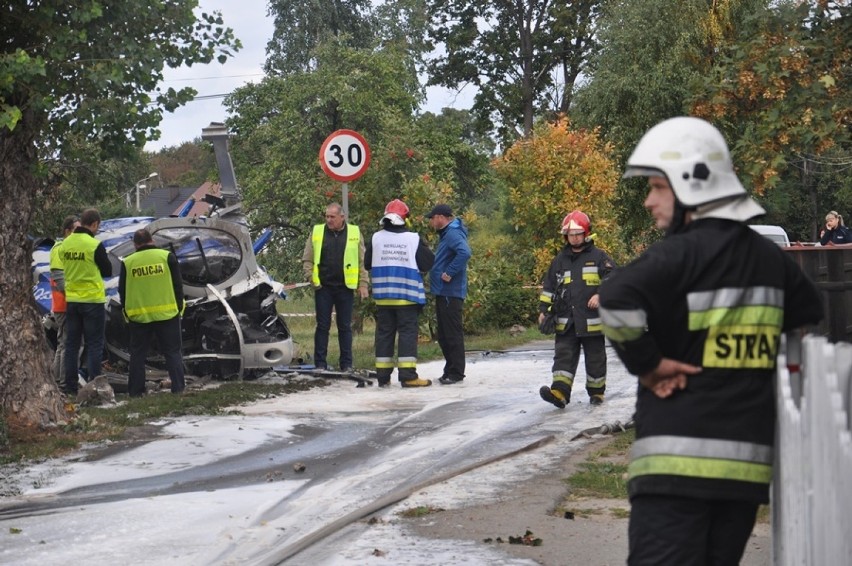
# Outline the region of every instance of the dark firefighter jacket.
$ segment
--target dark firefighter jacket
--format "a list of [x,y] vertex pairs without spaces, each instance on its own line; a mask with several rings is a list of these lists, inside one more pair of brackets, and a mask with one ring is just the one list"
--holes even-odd
[[635,417],[637,439],[631,451],[628,488],[630,495],[651,494],[767,502],[772,469],[775,420],[773,383],[780,333],[818,322],[824,316],[818,289],[782,249],[743,224],[727,220],[707,219],[689,223],[684,230],[650,247],[641,257],[612,274],[600,289],[601,311],[605,333],[630,372],[640,376],[656,367],[662,356],[703,367],[701,373],[689,377],[686,388],[662,400],[640,384]]
[[613,260],[605,252],[594,246],[593,242],[588,242],[581,252],[574,252],[570,245],[566,245],[553,260],[544,278],[540,298],[540,312],[547,312],[551,307],[557,316],[555,333],[569,332],[572,325],[577,336],[601,335],[602,329],[601,321],[597,309],[590,309],[587,305],[590,298],[597,293],[602,280],[606,278],[615,267]]

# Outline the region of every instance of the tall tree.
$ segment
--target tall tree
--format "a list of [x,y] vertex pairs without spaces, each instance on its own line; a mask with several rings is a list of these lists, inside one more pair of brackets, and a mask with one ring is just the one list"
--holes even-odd
[[323,41],[336,40],[352,47],[368,47],[374,43],[375,35],[375,24],[370,0],[270,0],[268,9],[275,22],[272,39],[267,43],[267,59],[265,65],[266,72],[275,75],[282,75],[314,69],[316,63],[314,51]]
[[[848,0],[782,5],[773,9],[767,24],[760,33],[722,50],[718,63],[693,101],[693,112],[723,125],[733,142],[732,149],[743,176],[761,195],[772,188],[793,181],[806,196],[811,226],[815,227],[825,214],[817,190],[817,175],[831,175],[831,161],[842,167],[848,167],[852,161],[852,6]],[[788,210],[791,218],[802,218],[802,208],[795,207]]]
[[486,144],[472,145],[469,140],[479,140],[471,131],[469,115],[451,110],[449,115],[415,117],[420,85],[411,70],[410,53],[393,43],[379,49],[356,49],[329,41],[316,49],[317,68],[283,77],[268,77],[260,83],[239,89],[225,101],[231,112],[230,126],[235,135],[233,146],[234,160],[246,195],[245,205],[255,226],[273,226],[279,235],[270,246],[266,261],[283,280],[302,279],[299,260],[308,228],[320,220],[325,204],[340,199],[340,183],[326,177],[318,164],[318,153],[324,139],[336,129],[353,129],[364,135],[372,150],[372,161],[364,176],[350,183],[350,218],[368,234],[378,227],[379,214],[389,200],[402,197],[413,211],[423,211],[439,198],[445,199],[462,192],[457,204],[464,204],[485,188],[489,173]]
[[44,337],[31,293],[31,247],[26,237],[36,203],[52,193],[58,183],[57,167],[45,165],[45,158],[63,158],[67,141],[89,140],[99,153],[90,157],[135,153],[147,138],[154,138],[164,110],[171,111],[195,95],[192,89],[161,91],[162,68],[225,59],[239,44],[217,14],[196,16],[193,11],[198,2],[191,0],[152,3],[146,0],[101,3],[93,0],[70,3],[57,0],[10,0],[0,8],[0,37],[5,38],[0,53],[0,189],[3,203],[0,220],[11,228],[0,235],[0,297],[0,337],[5,353],[0,362],[0,408],[6,421],[29,425],[53,423],[65,417],[64,408],[48,368]]
[[[293,236],[320,219],[324,203],[339,199],[339,184],[324,176],[318,164],[318,153],[324,139],[335,130],[345,128],[355,130],[363,134],[372,148],[373,160],[365,176],[350,185],[353,192],[352,219],[359,220],[361,195],[385,196],[374,190],[361,190],[362,186],[371,184],[386,161],[386,155],[405,156],[412,143],[411,118],[417,105],[419,85],[406,62],[406,53],[394,48],[379,50],[355,49],[331,40],[315,49],[316,68],[280,77],[268,77],[258,84],[247,85],[235,91],[226,101],[233,117],[227,122],[235,135],[233,150],[236,163],[251,166],[238,171],[246,196],[245,206],[251,210],[254,224],[275,227],[279,233]],[[299,238],[280,238],[269,251],[285,256],[279,264],[285,266],[298,259]],[[285,267],[279,275],[294,277],[299,275],[299,269]],[[392,139],[396,140],[393,147],[382,147]]]
[[[433,20],[429,37],[443,48],[443,52],[428,63],[429,83],[457,89],[469,83],[478,89],[473,108],[483,128],[491,129],[494,122],[501,141],[507,146],[519,136],[531,134],[535,116],[568,108],[570,94],[593,45],[593,24],[600,2],[591,0],[571,2],[556,0],[497,0],[493,2],[482,2],[475,0],[427,0]],[[557,86],[559,94],[554,97],[555,70],[561,70],[561,84]]]
[[[664,119],[689,113],[690,99],[703,82],[703,76],[710,72],[720,49],[755,32],[769,2],[765,0],[731,0],[727,2],[650,0],[611,0],[606,3],[598,25],[599,51],[591,58],[585,82],[575,95],[571,116],[577,127],[600,128],[601,136],[613,144],[619,164],[624,161],[645,131]],[[623,241],[638,252],[655,237],[642,206],[645,193],[643,181],[629,180],[619,184],[615,210]]]
[[611,156],[612,147],[603,141],[596,131],[572,130],[566,118],[553,123],[543,123],[537,127],[532,137],[518,141],[495,161],[496,171],[508,187],[519,246],[535,256],[535,273],[527,274],[535,281],[539,281],[556,252],[564,245],[559,235],[562,218],[572,210],[579,209],[589,215],[596,233],[601,237],[596,242],[611,253],[619,252],[615,230],[616,224],[610,212],[618,178],[616,168]]

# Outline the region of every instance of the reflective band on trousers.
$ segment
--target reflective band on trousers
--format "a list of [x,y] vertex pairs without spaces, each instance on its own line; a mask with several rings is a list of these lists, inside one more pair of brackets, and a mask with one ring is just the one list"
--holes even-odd
[[702,439],[674,436],[653,436],[635,441],[631,449],[631,460],[628,470],[629,478],[647,475],[673,475],[714,479],[733,480],[767,484],[771,481],[773,449],[769,446],[745,442],[713,439]]

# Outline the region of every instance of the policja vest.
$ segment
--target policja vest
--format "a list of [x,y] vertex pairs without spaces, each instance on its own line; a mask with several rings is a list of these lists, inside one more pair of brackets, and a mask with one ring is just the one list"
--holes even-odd
[[131,322],[146,323],[173,319],[179,312],[168,262],[169,251],[161,249],[152,248],[136,251],[124,259],[126,277],[125,300],[124,311]]
[[[359,277],[359,246],[361,237],[359,227],[351,224],[347,224],[347,240],[345,245],[343,266],[344,282],[346,287],[353,290],[357,289]],[[322,245],[325,233],[326,224],[319,224],[314,226],[312,234],[313,261],[312,280],[313,286],[320,286],[319,265],[322,252]]]
[[63,239],[59,239],[51,248],[49,258],[49,269],[51,273],[50,279],[51,295],[51,311],[54,313],[65,313],[67,308],[65,292],[59,290],[57,283],[52,274],[54,270],[64,270],[61,254]]
[[100,270],[95,262],[95,252],[100,243],[95,237],[83,232],[74,232],[64,239],[61,248],[61,260],[64,267],[65,277],[66,301],[77,303],[106,303],[106,298],[104,282]]

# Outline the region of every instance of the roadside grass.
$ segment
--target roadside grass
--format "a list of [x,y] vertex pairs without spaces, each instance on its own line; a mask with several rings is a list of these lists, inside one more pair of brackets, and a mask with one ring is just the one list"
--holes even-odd
[[[309,289],[297,289],[291,293],[286,301],[279,302],[279,311],[288,316],[287,323],[293,338],[295,349],[294,356],[307,364],[312,364],[313,345],[315,325],[313,297]],[[478,351],[501,350],[522,345],[544,337],[534,325],[521,331],[510,334],[507,329],[490,330],[474,336],[465,336],[465,346],[467,351]],[[371,318],[363,318],[363,331],[353,333],[353,351],[354,365],[356,369],[374,369],[375,353],[374,335],[375,331],[375,321]],[[428,336],[422,335],[427,329],[421,326],[421,336],[418,348],[418,361],[422,362],[443,359],[439,345]],[[338,368],[339,351],[336,324],[332,322],[329,340],[329,363]],[[308,316],[291,316],[295,314]]]
[[[201,389],[188,388],[183,395],[160,393],[132,399],[122,393],[117,396],[118,405],[109,408],[68,406],[72,417],[68,424],[43,430],[25,429],[8,424],[8,451],[0,453],[0,465],[18,462],[35,461],[60,456],[77,449],[83,444],[123,439],[130,429],[168,418],[190,415],[222,415],[227,410],[238,413],[236,407],[262,399],[296,393],[328,383],[320,379],[311,381],[293,381],[283,384],[262,384],[251,381],[231,381],[217,382],[218,386]],[[313,298],[309,291],[298,290],[285,301],[279,301],[279,310],[285,314],[305,314],[310,316],[286,316],[295,345],[294,363],[311,363],[315,327]],[[535,327],[511,334],[505,329],[490,331],[465,340],[467,350],[501,350],[514,346],[519,346],[542,337]],[[372,319],[364,319],[363,332],[353,334],[353,351],[356,369],[374,369],[374,323]],[[440,347],[427,338],[419,344],[419,361],[442,359]],[[336,328],[333,323],[329,344],[330,361],[336,366],[338,353]]]
[[635,437],[635,430],[631,429],[625,432],[615,435],[613,439],[597,450],[590,453],[585,460],[578,465],[579,470],[565,480],[574,496],[610,499],[625,499],[627,495],[627,463],[629,449]]
[[[629,504],[627,490],[627,466],[629,458],[629,450],[635,439],[635,430],[631,429],[615,435],[601,446],[590,452],[584,461],[578,464],[578,470],[563,481],[570,487],[568,493],[560,504],[554,509],[553,514],[560,517],[569,514],[585,518],[607,512],[615,518],[629,519]],[[771,520],[770,505],[761,505],[758,510],[756,523],[768,524]],[[610,500],[597,507],[577,507],[593,499]]]

